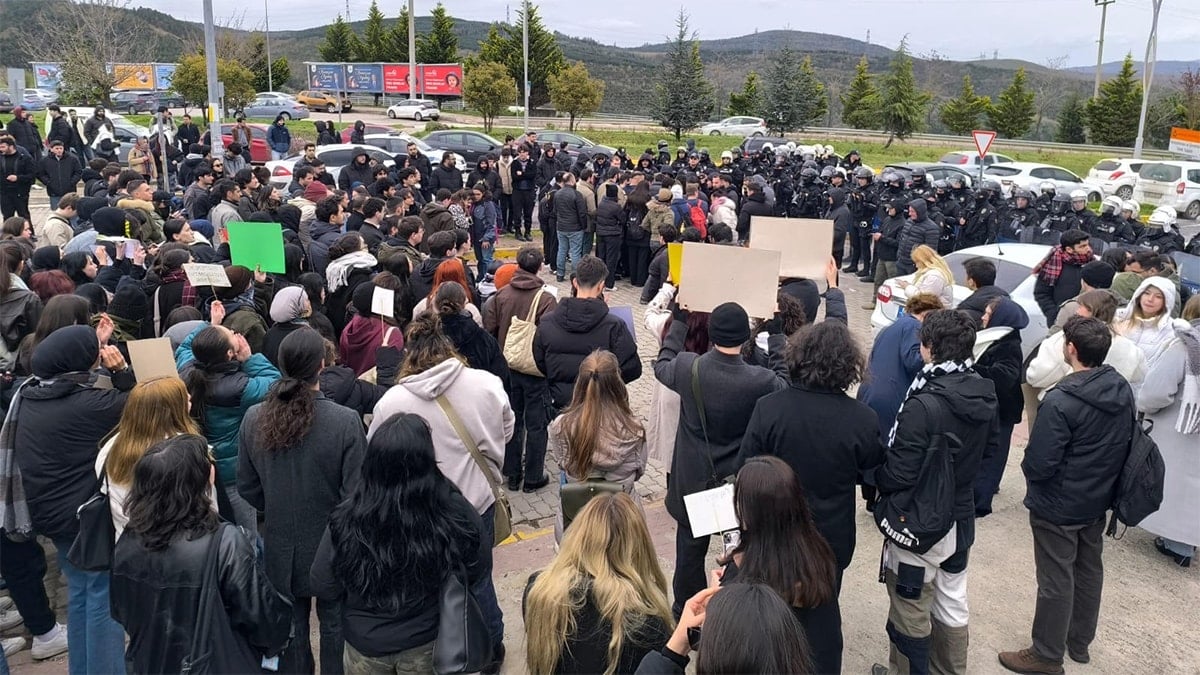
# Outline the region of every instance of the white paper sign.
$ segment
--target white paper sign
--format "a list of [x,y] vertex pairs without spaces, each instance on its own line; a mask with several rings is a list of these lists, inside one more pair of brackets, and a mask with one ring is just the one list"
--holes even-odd
[[371,312],[376,315],[394,318],[395,291],[376,286],[373,291],[371,306]]
[[186,276],[193,287],[207,286],[222,287],[232,287],[223,267],[217,264],[188,263],[183,265]]
[[728,483],[715,488],[683,496],[692,534],[697,537],[709,535],[739,528],[734,502],[734,486]]
[[542,289],[557,299],[559,298],[559,291],[558,287],[550,284],[545,284]]

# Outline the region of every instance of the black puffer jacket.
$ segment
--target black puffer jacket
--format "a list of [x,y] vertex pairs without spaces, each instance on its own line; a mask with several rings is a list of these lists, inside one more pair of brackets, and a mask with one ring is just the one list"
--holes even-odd
[[206,570],[206,554],[213,537],[220,536],[217,558],[220,604],[210,609],[219,613],[210,638],[218,655],[214,668],[226,672],[260,672],[263,655],[277,655],[290,640],[292,629],[291,603],[274,589],[256,558],[256,547],[244,530],[224,523],[216,531],[190,541],[182,535],[162,551],[152,552],[144,547],[138,534],[127,529],[115,547],[111,577],[110,602],[113,617],[131,637],[127,653],[134,673],[178,672],[180,664],[190,653]]
[[447,189],[453,192],[463,189],[463,180],[462,175],[454,165],[447,166],[443,163],[441,163],[432,168],[429,179],[429,191],[432,197],[439,189]]
[[595,214],[596,228],[596,235],[604,237],[619,237],[623,234],[625,221],[624,212],[617,200],[606,197],[600,201]]
[[1033,515],[1058,525],[1087,524],[1103,517],[1112,504],[1118,478],[1129,451],[1135,409],[1133,395],[1128,382],[1109,365],[1070,374],[1047,392],[1041,404],[1021,466],[1027,482],[1027,493],[1023,503]]
[[604,349],[614,353],[620,365],[622,379],[627,383],[638,379],[642,373],[642,366],[633,337],[621,319],[609,312],[606,302],[599,298],[565,298],[560,300],[556,309],[543,317],[536,330],[533,347],[533,354],[538,369],[545,375],[555,407],[563,409],[571,402],[573,387],[583,359],[597,349]]
[[45,187],[48,196],[60,197],[70,192],[75,192],[82,177],[82,168],[78,159],[73,155],[66,153],[60,158],[55,157],[52,152],[38,161],[38,178]]
[[940,234],[940,227],[933,221],[928,218],[927,203],[922,199],[915,199],[909,202],[909,206],[915,210],[917,219],[906,223],[900,235],[897,257],[897,270],[900,275],[912,274],[916,272],[916,267],[912,260],[911,256],[913,249],[922,244],[928,245],[936,251]]
[[994,299],[1000,297],[1009,298],[1009,293],[998,286],[990,285],[978,288],[969,296],[956,306],[955,309],[967,314],[976,322],[977,329],[988,304]]
[[[374,166],[370,161],[370,155],[365,152],[360,152],[353,157],[351,163],[343,167],[338,176],[338,187],[348,192],[356,181],[367,187],[374,182]],[[359,157],[367,157],[368,161],[362,164],[357,161]]]

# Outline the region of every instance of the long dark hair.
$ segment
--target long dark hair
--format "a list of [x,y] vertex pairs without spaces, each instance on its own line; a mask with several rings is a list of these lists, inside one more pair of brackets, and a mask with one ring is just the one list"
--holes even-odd
[[212,468],[207,441],[199,435],[183,434],[159,442],[152,446],[134,466],[132,486],[126,505],[129,521],[126,529],[137,534],[145,548],[151,551],[165,550],[174,538],[182,533],[192,540],[215,530],[218,524],[218,518],[208,494]]
[[20,252],[20,248],[17,244],[8,245],[0,245],[0,297],[7,295],[12,288],[12,282],[11,275],[15,275],[20,268],[23,258]]
[[430,428],[421,416],[401,412],[387,419],[374,433],[363,459],[361,479],[352,493],[331,515],[329,528],[335,548],[334,569],[346,587],[354,589],[370,607],[387,614],[416,599],[424,599],[437,587],[446,570],[455,567],[466,551],[479,545],[480,529],[473,520],[459,517],[453,502],[464,499],[438,468]]
[[292,332],[283,339],[278,350],[278,362],[283,376],[271,388],[263,404],[262,413],[259,417],[258,442],[267,450],[282,450],[296,446],[309,433],[313,422],[316,393],[311,387],[316,382],[322,369],[325,352],[324,338],[315,330],[310,328],[302,328]]
[[231,360],[228,353],[232,347],[226,330],[216,326],[210,326],[199,331],[193,338],[191,346],[194,358],[193,368],[188,371],[184,380],[191,398],[191,414],[197,421],[201,428],[205,428],[204,413],[209,392],[210,380],[216,376],[215,368]]
[[741,528],[741,540],[733,555],[740,556],[739,579],[766,584],[794,607],[813,608],[832,599],[836,591],[836,563],[832,549],[816,527],[799,479],[787,463],[772,455],[750,458],[738,473],[735,485],[735,507]]
[[735,675],[746,673],[802,674],[811,672],[810,652],[802,625],[786,602],[768,585],[754,583],[732,583],[714,594],[708,602],[696,662],[696,672],[700,675]]

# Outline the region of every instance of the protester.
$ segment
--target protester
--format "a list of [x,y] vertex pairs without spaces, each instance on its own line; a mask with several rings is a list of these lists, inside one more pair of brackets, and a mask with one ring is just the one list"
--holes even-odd
[[482,328],[465,309],[467,305],[465,286],[453,281],[449,281],[438,286],[435,293],[433,310],[440,316],[442,329],[453,345],[456,352],[466,359],[467,365],[471,368],[487,371],[495,375],[507,386],[509,378],[509,369],[496,339]]
[[1034,289],[1035,300],[1045,316],[1047,325],[1053,325],[1056,320],[1059,307],[1065,302],[1078,295],[1081,289],[1082,267],[1094,259],[1088,234],[1080,230],[1069,230],[1062,233],[1059,246],[1054,247],[1049,257],[1034,269],[1037,279]]
[[[376,289],[389,285],[394,278],[390,273],[380,273],[373,282],[360,284],[355,290],[352,301],[353,314],[342,333],[338,344],[341,363],[353,370],[358,377],[377,367],[379,354],[385,347],[400,351],[404,346],[403,330],[395,319],[372,312],[372,302]],[[397,302],[393,302],[392,313],[396,313]]]
[[904,313],[889,326],[880,331],[871,350],[867,365],[865,380],[857,391],[856,398],[870,407],[877,415],[880,436],[885,442],[894,423],[896,415],[913,380],[924,366],[920,346],[920,331],[923,320],[930,312],[945,309],[939,297],[929,293],[918,293],[907,297]]
[[901,280],[897,283],[904,289],[913,288],[918,292],[927,292],[939,297],[944,307],[951,307],[954,303],[953,293],[954,281],[953,273],[949,269],[944,260],[937,253],[935,249],[923,244],[914,248],[911,253],[912,262],[916,265],[917,270],[912,282]]
[[1095,639],[1103,584],[1102,541],[1107,509],[1111,507],[1129,448],[1135,409],[1133,395],[1123,378],[1110,366],[1102,365],[1113,335],[1105,323],[1095,318],[1075,317],[1064,326],[1064,350],[1073,372],[1046,394],[1021,465],[1028,486],[1024,504],[1030,511],[1038,594],[1032,632],[1032,647],[998,654],[1001,665],[1018,673],[1061,673],[1064,653],[1077,663],[1089,663],[1089,645]]
[[[1110,291],[1096,290],[1079,295],[1076,316],[1096,318],[1110,327],[1114,333],[1103,363],[1111,366],[1131,385],[1138,386],[1144,379],[1147,368],[1145,355],[1137,345],[1127,338],[1114,332],[1117,307],[1117,299]],[[1037,390],[1049,390],[1072,372],[1064,353],[1065,337],[1062,331],[1056,331],[1045,338],[1026,366],[1025,377],[1026,383]],[[1039,401],[1045,394],[1039,392]]]
[[370,253],[362,236],[356,232],[350,232],[339,236],[328,249],[329,263],[323,272],[327,283],[327,299],[328,315],[336,332],[340,335],[350,320],[349,312],[356,289],[362,284],[369,282],[379,263]]
[[634,499],[623,493],[596,496],[581,510],[567,532],[559,552],[547,568],[530,576],[523,603],[526,632],[527,667],[535,675],[554,673],[632,673],[645,656],[667,642],[673,623],[667,598],[667,584],[643,516]]
[[1167,279],[1155,275],[1143,280],[1124,309],[1118,311],[1115,327],[1116,332],[1135,343],[1145,355],[1148,368],[1153,368],[1175,338],[1174,322],[1171,317],[1171,308],[1179,297],[1175,285]]
[[980,322],[981,330],[977,332],[974,350],[976,372],[993,383],[996,392],[998,424],[995,438],[990,439],[982,458],[974,489],[975,517],[984,517],[992,512],[992,498],[999,488],[1007,462],[1013,429],[1021,420],[1023,401],[1020,384],[1023,358],[1020,331],[1028,326],[1029,318],[1020,305],[1005,296],[994,296],[986,306]]
[[[432,302],[442,284],[449,282],[458,283],[463,289],[471,289],[468,277],[469,273],[461,261],[452,258],[444,261],[437,265],[432,284],[428,295],[419,299],[413,309],[413,316],[429,311],[436,311],[436,303]],[[477,325],[485,326],[481,312],[471,300],[468,296],[464,309]]]
[[[277,656],[292,635],[289,602],[275,590],[257,560],[255,545],[248,533],[220,521],[211,504],[214,474],[205,438],[184,433],[154,444],[136,464],[127,509],[130,521],[113,554],[111,611],[114,619],[131,635],[126,656],[133,673],[176,672],[195,662],[219,672],[258,672],[265,657]],[[199,631],[209,641],[206,654],[194,640]],[[96,668],[86,672],[124,672],[124,661],[120,669]],[[205,587],[215,583],[218,587],[208,595]]]
[[[320,391],[319,376],[325,365],[325,342],[316,331],[306,327],[291,333],[281,343],[278,356],[282,378],[273,384],[265,400],[247,410],[240,427],[237,472],[237,491],[248,504],[264,514],[264,560],[270,584],[292,601],[294,636],[279,664],[284,672],[314,672],[314,663],[309,640],[309,619],[315,594],[308,575],[323,533],[336,506],[350,495],[360,478],[366,442],[360,414],[328,400]],[[335,602],[316,600],[321,639],[319,665],[322,673],[341,673],[342,657],[341,607]]]
[[272,364],[278,367],[278,352],[280,344],[289,334],[309,326],[308,318],[313,314],[312,304],[302,286],[289,286],[278,291],[272,299],[270,307],[270,318],[273,324],[264,335],[262,353]]
[[982,257],[978,257],[967,260],[963,263],[963,269],[966,277],[965,286],[972,291],[971,295],[958,304],[955,309],[966,313],[978,323],[982,318],[989,304],[997,297],[1009,297],[1009,293],[1003,289],[995,285],[996,277],[996,265],[992,260]]

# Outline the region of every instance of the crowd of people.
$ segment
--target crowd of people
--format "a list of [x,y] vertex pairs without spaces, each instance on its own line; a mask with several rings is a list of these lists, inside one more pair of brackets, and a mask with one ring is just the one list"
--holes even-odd
[[[1161,509],[1141,523],[1172,563],[1188,567],[1200,538],[1194,507],[1200,479],[1191,457],[1200,429],[1200,296],[1188,299],[1167,253],[1184,248],[1166,211],[1148,221],[1078,208],[1072,194],[1040,200],[1018,190],[1009,204],[989,180],[977,189],[886,171],[877,179],[855,151],[768,145],[748,156],[661,144],[639,156],[572,155],[527,133],[462,175],[450,155],[433,168],[413,144],[389,168],[357,152],[335,182],[309,142],[283,190],[263,167],[239,166],[240,146],[215,158],[187,118],[173,133],[185,145],[162,166],[157,152],[132,154],[127,167],[83,152],[58,110],[50,129],[68,127],[37,163],[53,212],[41,223],[28,213],[28,154],[19,122],[0,138],[0,200],[7,216],[0,245],[0,348],[5,416],[0,433],[0,568],[14,605],[0,616],[0,630],[26,622],[38,660],[67,652],[70,673],[169,672],[203,662],[214,672],[430,672],[445,652],[438,640],[481,641],[483,673],[515,659],[531,672],[683,673],[695,649],[697,672],[841,672],[843,640],[839,595],[856,547],[856,512],[865,503],[880,528],[891,654],[878,673],[967,672],[969,551],[1005,472],[1014,428],[1025,418],[1030,434],[1023,462],[1039,592],[1030,646],[998,657],[1016,672],[1061,673],[1064,656],[1087,663],[1099,616],[1105,516],[1116,500],[1138,415],[1148,418],[1167,469]],[[746,244],[756,215],[829,218],[836,234],[823,279],[780,278],[774,316],[753,317],[732,301],[704,313],[679,306],[668,243]],[[557,492],[556,556],[527,583],[522,604],[526,654],[506,654],[504,620],[493,578],[493,548],[511,532],[508,493]],[[1028,309],[997,286],[995,263],[972,258],[958,279],[943,254],[994,240],[1052,244]],[[866,349],[850,332],[839,276],[850,271],[874,283],[905,274],[906,311]],[[227,226],[242,221],[282,224],[285,272],[267,273],[232,264]],[[666,511],[676,524],[674,570],[669,579],[655,554],[638,484],[651,457],[667,467]],[[707,565],[711,534],[693,531],[687,497],[731,484],[738,534],[725,534],[716,570]],[[610,310],[606,294],[623,280],[642,289],[643,321],[659,351],[641,354],[629,325]],[[176,375],[147,378],[132,367],[131,342],[168,338]],[[102,533],[76,515],[95,498],[107,502],[115,545],[102,566],[82,561]],[[68,588],[67,626],[57,624],[43,582],[46,541],[53,542]],[[478,615],[464,636],[438,635],[448,593],[465,588]],[[1033,310],[1055,327],[1032,355],[1020,346]],[[219,264],[229,286],[193,285],[188,264]],[[627,385],[644,376],[656,382],[648,412],[631,406]],[[494,255],[505,232],[524,244],[511,260]],[[973,293],[954,307],[955,284]]]

